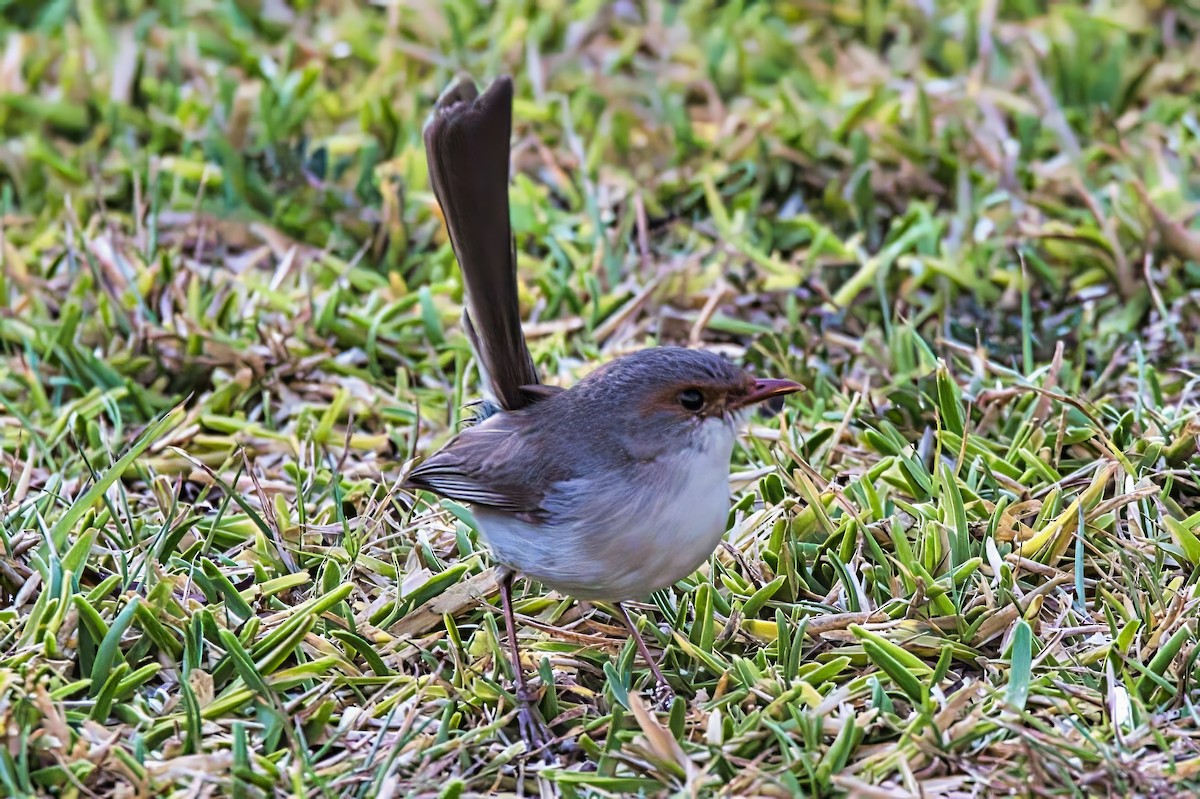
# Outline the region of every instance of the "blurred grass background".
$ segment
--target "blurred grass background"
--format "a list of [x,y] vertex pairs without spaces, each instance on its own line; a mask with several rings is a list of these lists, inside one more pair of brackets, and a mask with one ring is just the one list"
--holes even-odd
[[[452,796],[491,791],[572,795],[1191,796],[1197,788],[1197,567],[1200,563],[1198,407],[1200,8],[1193,2],[983,0],[702,2],[144,0],[0,2],[0,793],[9,796]],[[735,459],[729,543],[696,575],[637,609],[681,698],[657,718],[636,702],[649,674],[608,612],[521,583],[522,647],[545,688],[540,709],[570,747],[549,763],[522,759],[492,577],[466,508],[396,491],[406,464],[452,435],[478,382],[458,321],[462,284],[427,183],[420,129],[438,93],[458,73],[516,76],[512,209],[530,344],[547,380],[568,385],[598,361],[654,342],[705,345],[811,387],[776,416],[756,420]]]

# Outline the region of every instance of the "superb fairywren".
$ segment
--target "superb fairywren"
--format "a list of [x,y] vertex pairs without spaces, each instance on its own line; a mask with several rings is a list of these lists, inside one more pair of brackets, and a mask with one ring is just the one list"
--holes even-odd
[[425,134],[429,172],[464,279],[466,294],[464,325],[482,373],[486,397],[477,423],[467,428],[409,473],[405,485],[471,504],[481,534],[503,568],[500,591],[516,679],[521,732],[533,744],[541,735],[520,662],[511,603],[511,580],[519,572],[571,597],[613,602],[664,692],[669,686],[621,602],[644,597],[689,575],[711,555],[725,532],[730,503],[729,464],[740,420],[753,404],[803,388],[790,380],[758,378],[712,352],[674,347],[651,348],[609,361],[568,390],[542,384],[523,336],[515,275],[516,259],[509,219],[508,186],[513,85],[509,78],[499,78],[480,96],[470,81],[460,81],[441,98]]

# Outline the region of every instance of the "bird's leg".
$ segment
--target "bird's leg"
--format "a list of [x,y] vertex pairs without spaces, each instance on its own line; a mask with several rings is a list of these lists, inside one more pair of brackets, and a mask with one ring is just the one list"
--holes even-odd
[[656,688],[654,692],[654,698],[657,705],[665,709],[669,706],[675,695],[673,690],[667,681],[658,664],[650,652],[644,640],[626,609],[621,602],[616,602],[615,606],[636,643],[639,652],[648,665],[656,681]]
[[514,574],[510,569],[504,568],[504,572],[499,582],[499,587],[514,676],[518,706],[518,723],[521,734],[531,751],[542,747],[550,740],[549,732],[534,706],[535,696],[530,690],[524,676],[516,634],[514,612],[512,607],[511,586]]

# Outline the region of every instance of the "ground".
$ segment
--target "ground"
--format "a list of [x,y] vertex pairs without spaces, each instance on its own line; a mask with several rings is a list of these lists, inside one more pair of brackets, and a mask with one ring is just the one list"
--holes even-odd
[[[1191,796],[1200,783],[1197,593],[1200,535],[1198,431],[1200,11],[1186,2],[669,2],[238,0],[219,1],[0,3],[0,674],[0,793],[10,796],[451,796],[491,791],[573,795]],[[665,713],[649,707],[650,677],[611,610],[518,582],[519,638],[560,744],[531,758],[519,742],[492,567],[466,508],[399,489],[405,471],[460,427],[479,382],[460,324],[461,281],[428,183],[420,130],[439,92],[459,73],[517,80],[511,197],[527,336],[546,381],[566,386],[616,354],[661,342],[706,346],[810,389],[752,424],[730,467],[736,501],[725,545],[695,575],[633,610],[679,697]]]

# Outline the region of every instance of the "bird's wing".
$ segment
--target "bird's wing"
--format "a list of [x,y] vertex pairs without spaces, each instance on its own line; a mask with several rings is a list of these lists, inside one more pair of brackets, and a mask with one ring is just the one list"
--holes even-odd
[[525,414],[502,413],[491,417],[478,426],[464,431],[414,469],[405,481],[405,487],[424,489],[445,497],[508,512],[540,516],[544,511],[544,501],[553,484],[571,477],[567,458],[548,456],[536,443],[542,437],[530,429],[533,419]]

